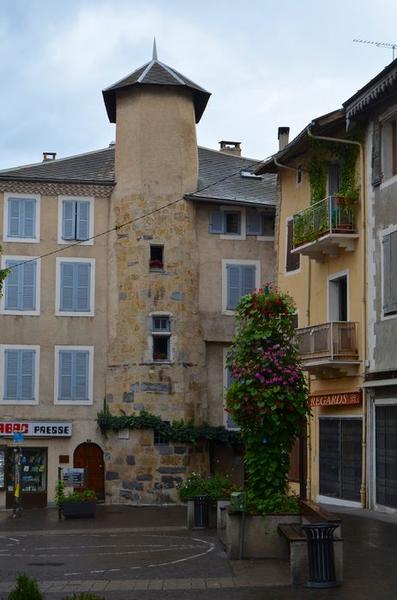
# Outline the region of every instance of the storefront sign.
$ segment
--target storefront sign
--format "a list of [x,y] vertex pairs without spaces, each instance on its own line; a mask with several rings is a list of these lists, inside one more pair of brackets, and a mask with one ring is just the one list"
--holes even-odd
[[310,407],[323,406],[330,406],[353,405],[357,405],[361,404],[362,397],[360,391],[355,392],[338,393],[315,395],[311,395],[309,399],[309,403]]
[[84,487],[85,473],[85,468],[63,468],[63,481],[65,486],[80,487]]
[[4,421],[0,423],[0,437],[12,437],[16,434],[21,434],[26,437],[71,437],[72,433],[72,422],[57,422],[25,421],[20,421],[4,422]]

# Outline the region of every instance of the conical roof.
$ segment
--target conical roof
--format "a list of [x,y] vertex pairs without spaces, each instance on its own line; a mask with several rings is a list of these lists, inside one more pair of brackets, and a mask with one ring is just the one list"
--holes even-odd
[[152,60],[144,65],[135,70],[135,71],[106,89],[102,92],[107,112],[110,122],[116,123],[116,96],[118,90],[132,88],[136,86],[146,85],[163,86],[175,86],[190,89],[192,93],[195,111],[195,119],[197,124],[199,122],[209,99],[210,93],[181,74],[174,69],[166,65],[158,60],[156,48],[154,44]]

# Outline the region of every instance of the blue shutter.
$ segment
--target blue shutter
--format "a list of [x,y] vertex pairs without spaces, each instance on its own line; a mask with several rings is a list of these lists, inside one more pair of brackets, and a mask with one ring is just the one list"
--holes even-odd
[[58,400],[68,401],[72,399],[73,391],[73,387],[72,383],[73,379],[73,351],[60,350],[59,353],[59,360],[58,383]]
[[23,199],[23,226],[22,237],[27,238],[35,238],[35,230],[36,208],[36,199]]
[[91,263],[75,263],[75,294],[74,309],[78,312],[90,311],[90,290],[91,268]]
[[255,281],[256,267],[253,265],[242,265],[242,286],[241,295],[251,294],[255,288]]
[[11,237],[22,237],[22,200],[15,198],[9,198],[8,203],[8,235]]
[[77,400],[88,401],[88,383],[89,351],[74,351],[74,390],[73,399]]
[[76,229],[75,225],[76,223],[76,201],[69,201],[64,200],[62,203],[62,239],[67,240],[71,240],[75,239]]
[[242,293],[242,269],[240,265],[227,265],[227,309],[231,310],[235,309],[241,297]]
[[89,237],[89,229],[90,207],[90,201],[79,201],[76,203],[77,207],[77,214],[76,223],[77,221],[76,230],[76,240],[87,240]]
[[[5,310],[18,310],[19,306],[19,298],[20,282],[21,268],[17,267],[12,269],[8,275],[5,280]],[[5,265],[6,268],[10,268],[19,263],[15,260],[6,260]]]
[[247,214],[246,227],[247,225],[247,232],[246,230],[247,235],[259,235],[257,236],[263,235],[263,216],[261,212],[255,211],[248,211]]
[[60,311],[74,311],[74,303],[75,275],[74,263],[68,262],[61,262],[60,279]]
[[21,350],[20,353],[20,400],[29,401],[34,400],[34,375],[35,350]]
[[20,310],[28,310],[32,311],[36,309],[36,271],[37,265],[36,261],[32,262],[29,262],[20,266],[19,269],[21,269],[23,281],[21,288],[21,299]]
[[4,400],[18,400],[18,362],[19,364],[18,355],[18,350],[8,350],[6,349],[4,354],[5,360],[5,381]]
[[219,234],[224,233],[224,213],[221,211],[214,211],[209,213],[209,233]]

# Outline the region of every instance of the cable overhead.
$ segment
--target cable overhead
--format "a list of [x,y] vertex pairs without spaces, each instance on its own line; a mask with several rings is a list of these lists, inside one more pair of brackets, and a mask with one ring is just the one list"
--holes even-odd
[[[127,226],[154,214],[163,210],[185,199],[185,195],[184,195],[172,201],[135,218],[130,219],[119,225],[116,225],[110,228],[92,236],[84,240],[80,240],[63,246],[47,252],[28,260],[19,262],[7,268],[10,271],[22,265],[39,260],[64,251],[70,248],[81,245],[87,242],[121,229]],[[236,175],[240,174],[242,168],[246,170],[257,166],[267,161],[269,157],[263,159],[240,168],[239,170],[229,174],[193,192],[196,194],[203,191]]]

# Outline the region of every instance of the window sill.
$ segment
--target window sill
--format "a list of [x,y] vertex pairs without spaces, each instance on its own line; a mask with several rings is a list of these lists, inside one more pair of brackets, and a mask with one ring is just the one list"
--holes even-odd
[[382,190],[397,183],[397,174],[396,174],[386,179],[380,184],[379,189]]
[[40,243],[40,239],[34,238],[24,238],[14,237],[4,236],[3,240],[4,242],[13,243]]
[[15,406],[26,405],[38,405],[40,401],[36,400],[29,400],[31,401],[23,400],[4,400],[4,399],[0,401],[0,405],[11,405]]
[[149,366],[158,365],[174,365],[174,361],[168,360],[155,360],[151,361],[146,361],[140,364],[145,365],[151,365]]
[[226,240],[246,240],[246,236],[245,236],[241,234],[220,234],[219,237],[219,239]]
[[59,237],[57,241],[58,245],[71,245],[88,246],[92,246],[94,245],[94,241],[93,239],[85,240],[81,240],[75,239],[65,240],[60,238]]
[[90,400],[86,401],[76,400],[68,400],[66,401],[56,400],[55,399],[54,404],[60,406],[60,405],[71,406],[92,406],[94,401]]
[[40,311],[26,311],[10,310],[2,309],[1,311],[0,309],[0,314],[4,316],[6,315],[13,316],[40,316]]
[[149,272],[160,273],[165,273],[165,269],[163,268],[159,268],[149,267]]
[[89,312],[67,312],[59,311],[59,310],[55,312],[55,316],[66,317],[95,317],[95,313],[91,311]]

